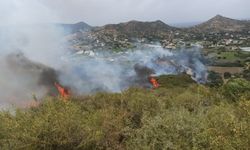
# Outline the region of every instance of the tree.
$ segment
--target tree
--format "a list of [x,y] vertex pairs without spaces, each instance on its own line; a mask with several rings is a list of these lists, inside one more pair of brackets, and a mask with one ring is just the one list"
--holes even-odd
[[242,74],[243,74],[243,78],[249,81],[250,81],[250,69],[245,69]]
[[211,87],[217,87],[222,85],[223,84],[223,80],[220,74],[213,71],[210,71],[208,74],[207,80],[208,80],[207,84]]
[[227,79],[231,78],[231,73],[229,72],[225,72],[224,74],[224,78]]

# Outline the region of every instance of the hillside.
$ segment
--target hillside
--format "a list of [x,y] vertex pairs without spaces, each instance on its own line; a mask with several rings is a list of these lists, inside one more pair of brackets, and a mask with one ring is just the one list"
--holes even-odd
[[185,149],[249,149],[250,130],[249,126],[250,120],[250,105],[249,97],[250,83],[242,79],[235,79],[231,80],[226,84],[215,89],[204,85],[198,85],[184,75],[178,76],[163,76],[158,78],[161,87],[155,90],[136,88],[131,88],[120,93],[97,93],[96,95],[70,98],[68,102],[63,102],[61,97],[48,97],[38,106],[32,107],[28,109],[17,109],[15,113],[6,111],[0,112],[0,149],[7,149],[96,149]]
[[79,32],[86,31],[90,31],[92,28],[93,27],[84,22],[77,22],[79,23],[71,24],[57,24],[64,29],[67,33],[73,34]]
[[183,46],[183,42],[189,43],[193,41],[198,41],[204,44],[205,47],[211,46],[218,41],[218,45],[222,45],[226,46],[225,41],[229,38],[237,41],[236,47],[239,43],[244,46],[249,46],[250,21],[245,21],[227,18],[220,15],[218,15],[205,22],[192,27],[186,28],[179,28],[173,27],[159,20],[151,22],[131,21],[123,23],[115,24],[110,24],[98,27],[91,27],[83,23],[80,23],[72,25],[71,26],[67,25],[73,32],[72,36],[70,36],[70,41],[73,41],[75,47],[78,50],[84,47],[83,50],[96,49],[107,49],[118,50],[128,49],[136,47],[136,43],[160,43],[163,47],[172,49]]
[[95,33],[99,32],[98,33],[101,35],[105,36],[105,34],[110,33],[114,33],[114,36],[123,36],[130,39],[133,38],[148,38],[152,37],[153,38],[157,38],[161,39],[164,38],[168,38],[169,33],[172,31],[176,30],[176,28],[170,26],[161,21],[157,20],[159,21],[149,22],[131,21],[129,22],[117,24],[110,24],[95,30]]
[[135,20],[123,23],[115,24],[109,24],[99,27],[92,27],[84,22],[80,22],[75,24],[62,24],[64,27],[72,29],[73,33],[86,30],[93,29],[93,33],[98,34],[104,36],[107,34],[115,34],[112,36],[124,36],[128,38],[141,38],[151,36],[157,38],[165,38],[169,37],[169,34],[176,31],[183,32],[187,31],[210,32],[234,32],[238,31],[249,30],[250,26],[250,21],[248,20],[240,20],[228,18],[220,15],[217,15],[212,18],[200,24],[187,28],[179,28],[168,25],[160,20],[149,22],[135,21]]
[[190,28],[192,30],[198,32],[203,32],[201,33],[208,32],[236,32],[243,31],[248,29],[249,31],[250,23],[246,21],[244,21],[238,20],[225,17],[224,17],[220,15],[216,15],[216,16],[205,22]]

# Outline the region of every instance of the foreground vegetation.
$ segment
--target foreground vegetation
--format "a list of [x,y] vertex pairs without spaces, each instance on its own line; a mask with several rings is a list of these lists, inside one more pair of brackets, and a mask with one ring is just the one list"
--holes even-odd
[[162,87],[155,90],[136,88],[131,88],[120,93],[98,93],[92,96],[76,97],[70,98],[69,102],[64,102],[58,97],[48,97],[37,107],[32,108],[0,113],[0,149],[107,149],[154,149],[158,150],[165,149],[248,149],[250,146],[250,82],[243,79],[234,79],[219,87],[211,87],[203,85],[198,85],[184,75],[179,76],[163,76],[158,79]]

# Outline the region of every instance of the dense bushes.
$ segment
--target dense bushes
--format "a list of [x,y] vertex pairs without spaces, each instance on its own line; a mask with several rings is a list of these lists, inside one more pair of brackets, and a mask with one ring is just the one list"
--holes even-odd
[[239,100],[239,98],[242,96],[246,96],[244,97],[250,98],[250,82],[244,79],[239,78],[237,79],[232,79],[230,80],[222,87],[223,93],[227,98],[234,100],[234,101]]
[[250,69],[248,69],[250,68],[246,69],[241,73],[243,74],[243,78],[244,78],[249,81],[250,81]]
[[[183,79],[180,77],[176,78],[171,75],[171,81],[169,77],[159,78],[161,87],[155,90],[134,88],[131,88],[121,93],[99,93],[92,96],[76,97],[72,97],[69,102],[64,103],[58,98],[47,98],[38,107],[22,110],[18,110],[0,113],[0,148],[3,149],[132,149],[220,149],[248,149],[250,145],[249,141],[250,137],[250,102],[247,96],[249,85],[245,80],[237,79],[229,82],[222,87],[216,90],[202,85],[198,85],[191,82],[185,77],[183,82],[186,86],[180,85]],[[229,96],[226,92],[233,94]],[[232,102],[237,97],[237,101]]]
[[220,74],[213,71],[210,71],[208,75],[207,80],[208,80],[207,85],[211,87],[218,87],[222,85],[223,84],[223,80]]

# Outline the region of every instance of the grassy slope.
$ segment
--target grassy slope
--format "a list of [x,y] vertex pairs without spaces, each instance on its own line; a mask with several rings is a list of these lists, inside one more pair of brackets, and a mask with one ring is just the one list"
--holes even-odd
[[250,83],[240,79],[228,83],[222,87],[214,89],[201,85],[195,84],[184,75],[179,77],[171,76],[165,76],[158,78],[161,84],[161,88],[154,90],[135,88],[131,88],[121,93],[99,93],[93,96],[77,97],[71,98],[69,102],[65,103],[58,98],[48,97],[44,101],[39,107],[25,110],[17,110],[15,115],[8,112],[4,112],[0,113],[0,145],[1,149],[133,149],[222,149],[249,149],[250,131],[249,125],[250,117],[250,104],[249,97]]

